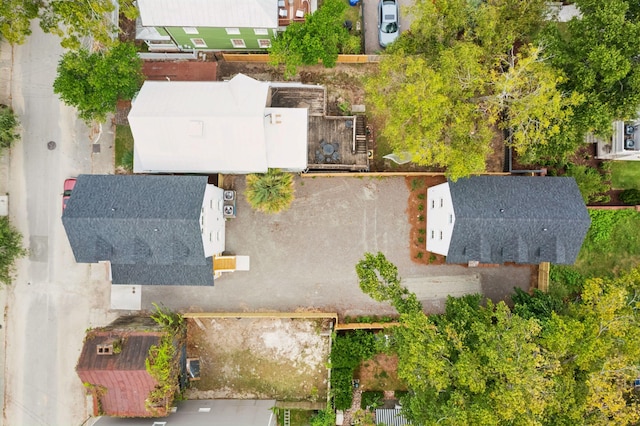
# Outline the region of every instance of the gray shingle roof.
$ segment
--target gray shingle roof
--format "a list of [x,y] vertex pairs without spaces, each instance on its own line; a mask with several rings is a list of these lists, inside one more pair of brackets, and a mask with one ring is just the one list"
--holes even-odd
[[485,176],[476,176],[449,183],[455,216],[455,222],[447,259],[447,263],[464,263],[475,260],[484,263],[498,263],[511,262],[532,264],[545,261],[558,264],[574,264],[590,224],[590,218],[574,178],[561,177]]
[[213,285],[212,258],[205,258],[200,229],[200,214],[207,181],[207,176],[88,175],[80,175],[62,217],[63,224],[77,262],[88,263],[109,260],[112,266],[112,283],[117,284],[152,284]]

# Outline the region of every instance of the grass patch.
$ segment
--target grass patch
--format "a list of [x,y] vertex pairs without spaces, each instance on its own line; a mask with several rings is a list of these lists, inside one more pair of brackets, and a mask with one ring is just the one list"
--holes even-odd
[[115,168],[122,167],[126,169],[132,164],[128,159],[132,155],[133,149],[133,138],[130,126],[124,125],[116,125],[115,148]]
[[[290,412],[290,426],[306,426],[310,424],[311,419],[313,416],[313,411],[305,410],[295,410],[291,409]],[[284,409],[278,409],[277,411],[278,425],[284,425]]]
[[634,161],[612,161],[612,187],[616,189],[629,189],[633,188],[640,189],[640,162]]
[[576,262],[575,269],[587,277],[604,277],[618,274],[640,264],[640,237],[637,230],[640,229],[640,213],[633,210],[589,210],[592,222]]

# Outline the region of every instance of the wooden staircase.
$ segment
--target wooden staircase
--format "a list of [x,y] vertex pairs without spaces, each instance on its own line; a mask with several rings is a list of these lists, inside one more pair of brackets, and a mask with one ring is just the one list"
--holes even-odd
[[367,154],[367,134],[365,116],[363,115],[357,115],[356,118],[355,139],[356,137],[355,153]]

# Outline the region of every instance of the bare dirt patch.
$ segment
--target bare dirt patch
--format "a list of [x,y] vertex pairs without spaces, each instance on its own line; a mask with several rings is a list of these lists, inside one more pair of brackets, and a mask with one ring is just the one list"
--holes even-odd
[[385,391],[406,390],[406,385],[399,379],[397,374],[398,360],[397,355],[378,354],[373,359],[363,362],[353,377],[360,379],[360,389],[364,391]]
[[319,401],[326,399],[328,371],[326,367],[330,352],[330,341],[327,333],[330,329],[331,319],[249,318],[199,318],[188,320],[187,357],[200,357],[201,379],[193,382],[186,395],[190,399],[234,398],[245,399],[276,399],[284,401]]
[[444,264],[446,260],[445,256],[426,251],[427,226],[426,209],[427,207],[426,202],[427,188],[433,186],[446,182],[445,176],[408,176],[405,180],[409,193],[408,205],[406,210],[411,227],[409,235],[410,256],[414,262],[426,264]]

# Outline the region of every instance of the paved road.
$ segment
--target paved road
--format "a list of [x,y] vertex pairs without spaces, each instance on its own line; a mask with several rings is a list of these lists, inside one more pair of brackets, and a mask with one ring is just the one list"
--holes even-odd
[[[22,141],[13,148],[5,172],[8,179],[2,182],[0,190],[10,192],[10,216],[13,223],[22,233],[30,252],[28,257],[18,262],[15,283],[3,292],[2,299],[6,300],[4,323],[5,327],[3,420],[5,425],[78,425],[87,418],[87,406],[83,386],[74,371],[85,331],[90,326],[103,325],[110,320],[106,313],[109,297],[109,284],[105,281],[103,267],[75,264],[60,220],[62,181],[81,172],[107,172],[112,166],[109,133],[105,131],[101,139],[102,154],[92,154],[92,143],[89,139],[89,129],[77,119],[73,109],[63,105],[51,90],[58,60],[63,52],[56,37],[44,34],[34,22],[32,35],[25,44],[14,48],[10,86],[4,85],[11,93],[3,92],[1,101],[12,105],[22,124]],[[47,141],[56,141],[56,150],[47,150]],[[3,43],[3,53],[11,48]]]

